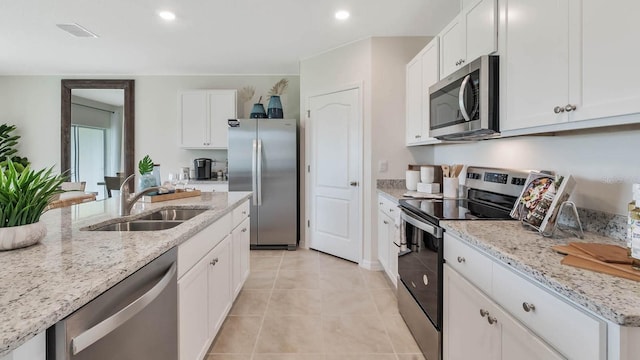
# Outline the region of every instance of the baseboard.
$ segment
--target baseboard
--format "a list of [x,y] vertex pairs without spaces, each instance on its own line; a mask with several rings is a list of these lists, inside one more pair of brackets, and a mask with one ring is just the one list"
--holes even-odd
[[372,261],[368,260],[362,260],[359,264],[359,266],[372,271],[380,271],[384,270],[380,262],[377,260]]

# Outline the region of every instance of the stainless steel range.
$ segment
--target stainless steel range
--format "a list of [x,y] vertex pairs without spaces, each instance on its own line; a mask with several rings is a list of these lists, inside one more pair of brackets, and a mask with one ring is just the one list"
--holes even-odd
[[511,219],[509,214],[522,190],[528,175],[526,171],[473,167],[468,167],[465,182],[467,198],[461,199],[400,200],[402,227],[401,249],[398,260],[399,281],[398,286],[398,304],[400,312],[427,360],[442,360],[442,351],[443,261],[443,249],[446,245],[443,240],[443,230],[440,226],[440,220],[462,220],[467,221],[484,220]]

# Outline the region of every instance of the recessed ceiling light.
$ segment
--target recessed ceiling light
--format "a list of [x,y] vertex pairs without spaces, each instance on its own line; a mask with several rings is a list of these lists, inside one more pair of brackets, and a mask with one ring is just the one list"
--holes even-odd
[[350,17],[350,13],[349,12],[344,10],[340,10],[335,13],[335,18],[339,20],[345,20],[349,18]]
[[176,16],[173,12],[167,11],[160,11],[158,14],[161,18],[167,21],[171,21],[175,20]]

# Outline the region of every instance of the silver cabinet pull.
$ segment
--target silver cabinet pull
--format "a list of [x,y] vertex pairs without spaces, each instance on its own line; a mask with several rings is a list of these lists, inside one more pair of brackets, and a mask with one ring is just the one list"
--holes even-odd
[[246,232],[247,230],[247,228],[244,228],[240,231],[242,232]]
[[458,255],[457,260],[460,263],[465,263],[466,261],[467,260],[463,257],[459,256]]
[[522,306],[525,312],[528,312],[535,311],[535,305],[531,303],[524,302],[523,301]]
[[564,108],[560,106],[556,106],[555,108],[554,106],[553,112],[557,114],[561,113],[565,111],[565,108]]
[[71,340],[71,344],[73,355],[76,355],[82,351],[107,335],[135,316],[158,297],[170,283],[177,270],[175,261],[164,275],[151,289],[141,296],[113,315],[75,337]]
[[210,263],[210,265],[215,266],[219,261],[219,259],[218,258],[214,258]]
[[565,111],[570,112],[576,110],[576,105],[568,104],[564,107]]
[[421,135],[415,135],[415,137],[416,139],[421,138]]
[[489,315],[489,311],[482,309],[480,309],[480,316],[483,317],[487,316]]
[[387,220],[383,220],[383,222],[386,226],[387,225],[389,224]]
[[351,183],[350,181],[350,186],[354,187],[358,186],[358,182],[354,181],[352,181]]
[[383,202],[379,202],[379,205],[383,205]]
[[392,208],[389,209],[390,212],[394,212],[394,209]]
[[487,320],[490,325],[492,325],[498,322],[498,321],[495,317],[491,316],[487,316]]
[[242,215],[246,215],[248,213],[246,211],[242,211]]

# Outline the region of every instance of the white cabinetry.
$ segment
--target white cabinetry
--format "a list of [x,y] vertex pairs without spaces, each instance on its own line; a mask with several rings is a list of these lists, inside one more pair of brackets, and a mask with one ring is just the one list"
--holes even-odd
[[497,0],[477,0],[475,1],[465,1],[465,6],[457,17],[443,29],[439,35],[440,39],[440,78],[444,78],[452,73],[462,66],[483,55],[487,55],[497,51]]
[[469,359],[487,360],[514,359],[524,360],[553,359],[559,359],[563,358],[548,345],[534,334],[521,325],[486,296],[449,266],[444,265],[444,296],[446,300],[443,311],[444,323],[443,356],[444,360]]
[[399,248],[399,227],[396,222],[399,216],[399,211],[396,204],[381,195],[378,196],[379,209],[378,214],[378,259],[388,277],[395,287],[397,285],[397,276],[398,272],[397,259]]
[[421,145],[428,143],[438,141],[429,137],[429,115],[430,117],[429,87],[436,83],[439,79],[439,39],[436,37],[430,41],[420,53],[407,64],[406,75],[406,102],[406,145]]
[[[230,308],[233,301],[231,293],[232,267],[232,258],[230,245],[231,237],[227,236],[224,240],[213,249],[205,258],[208,265],[208,320],[208,337],[212,341],[220,328]],[[207,347],[211,344],[209,341]]]
[[184,91],[179,96],[179,144],[181,148],[216,149],[223,149],[228,147],[228,128],[227,119],[236,118],[236,90],[194,90],[192,91]]
[[233,273],[232,286],[234,299],[236,298],[249,274],[250,268],[250,223],[249,212],[250,206],[248,200],[233,211],[233,224],[232,237]]
[[46,360],[46,338],[44,330],[11,352],[4,356],[0,357],[0,360]]

